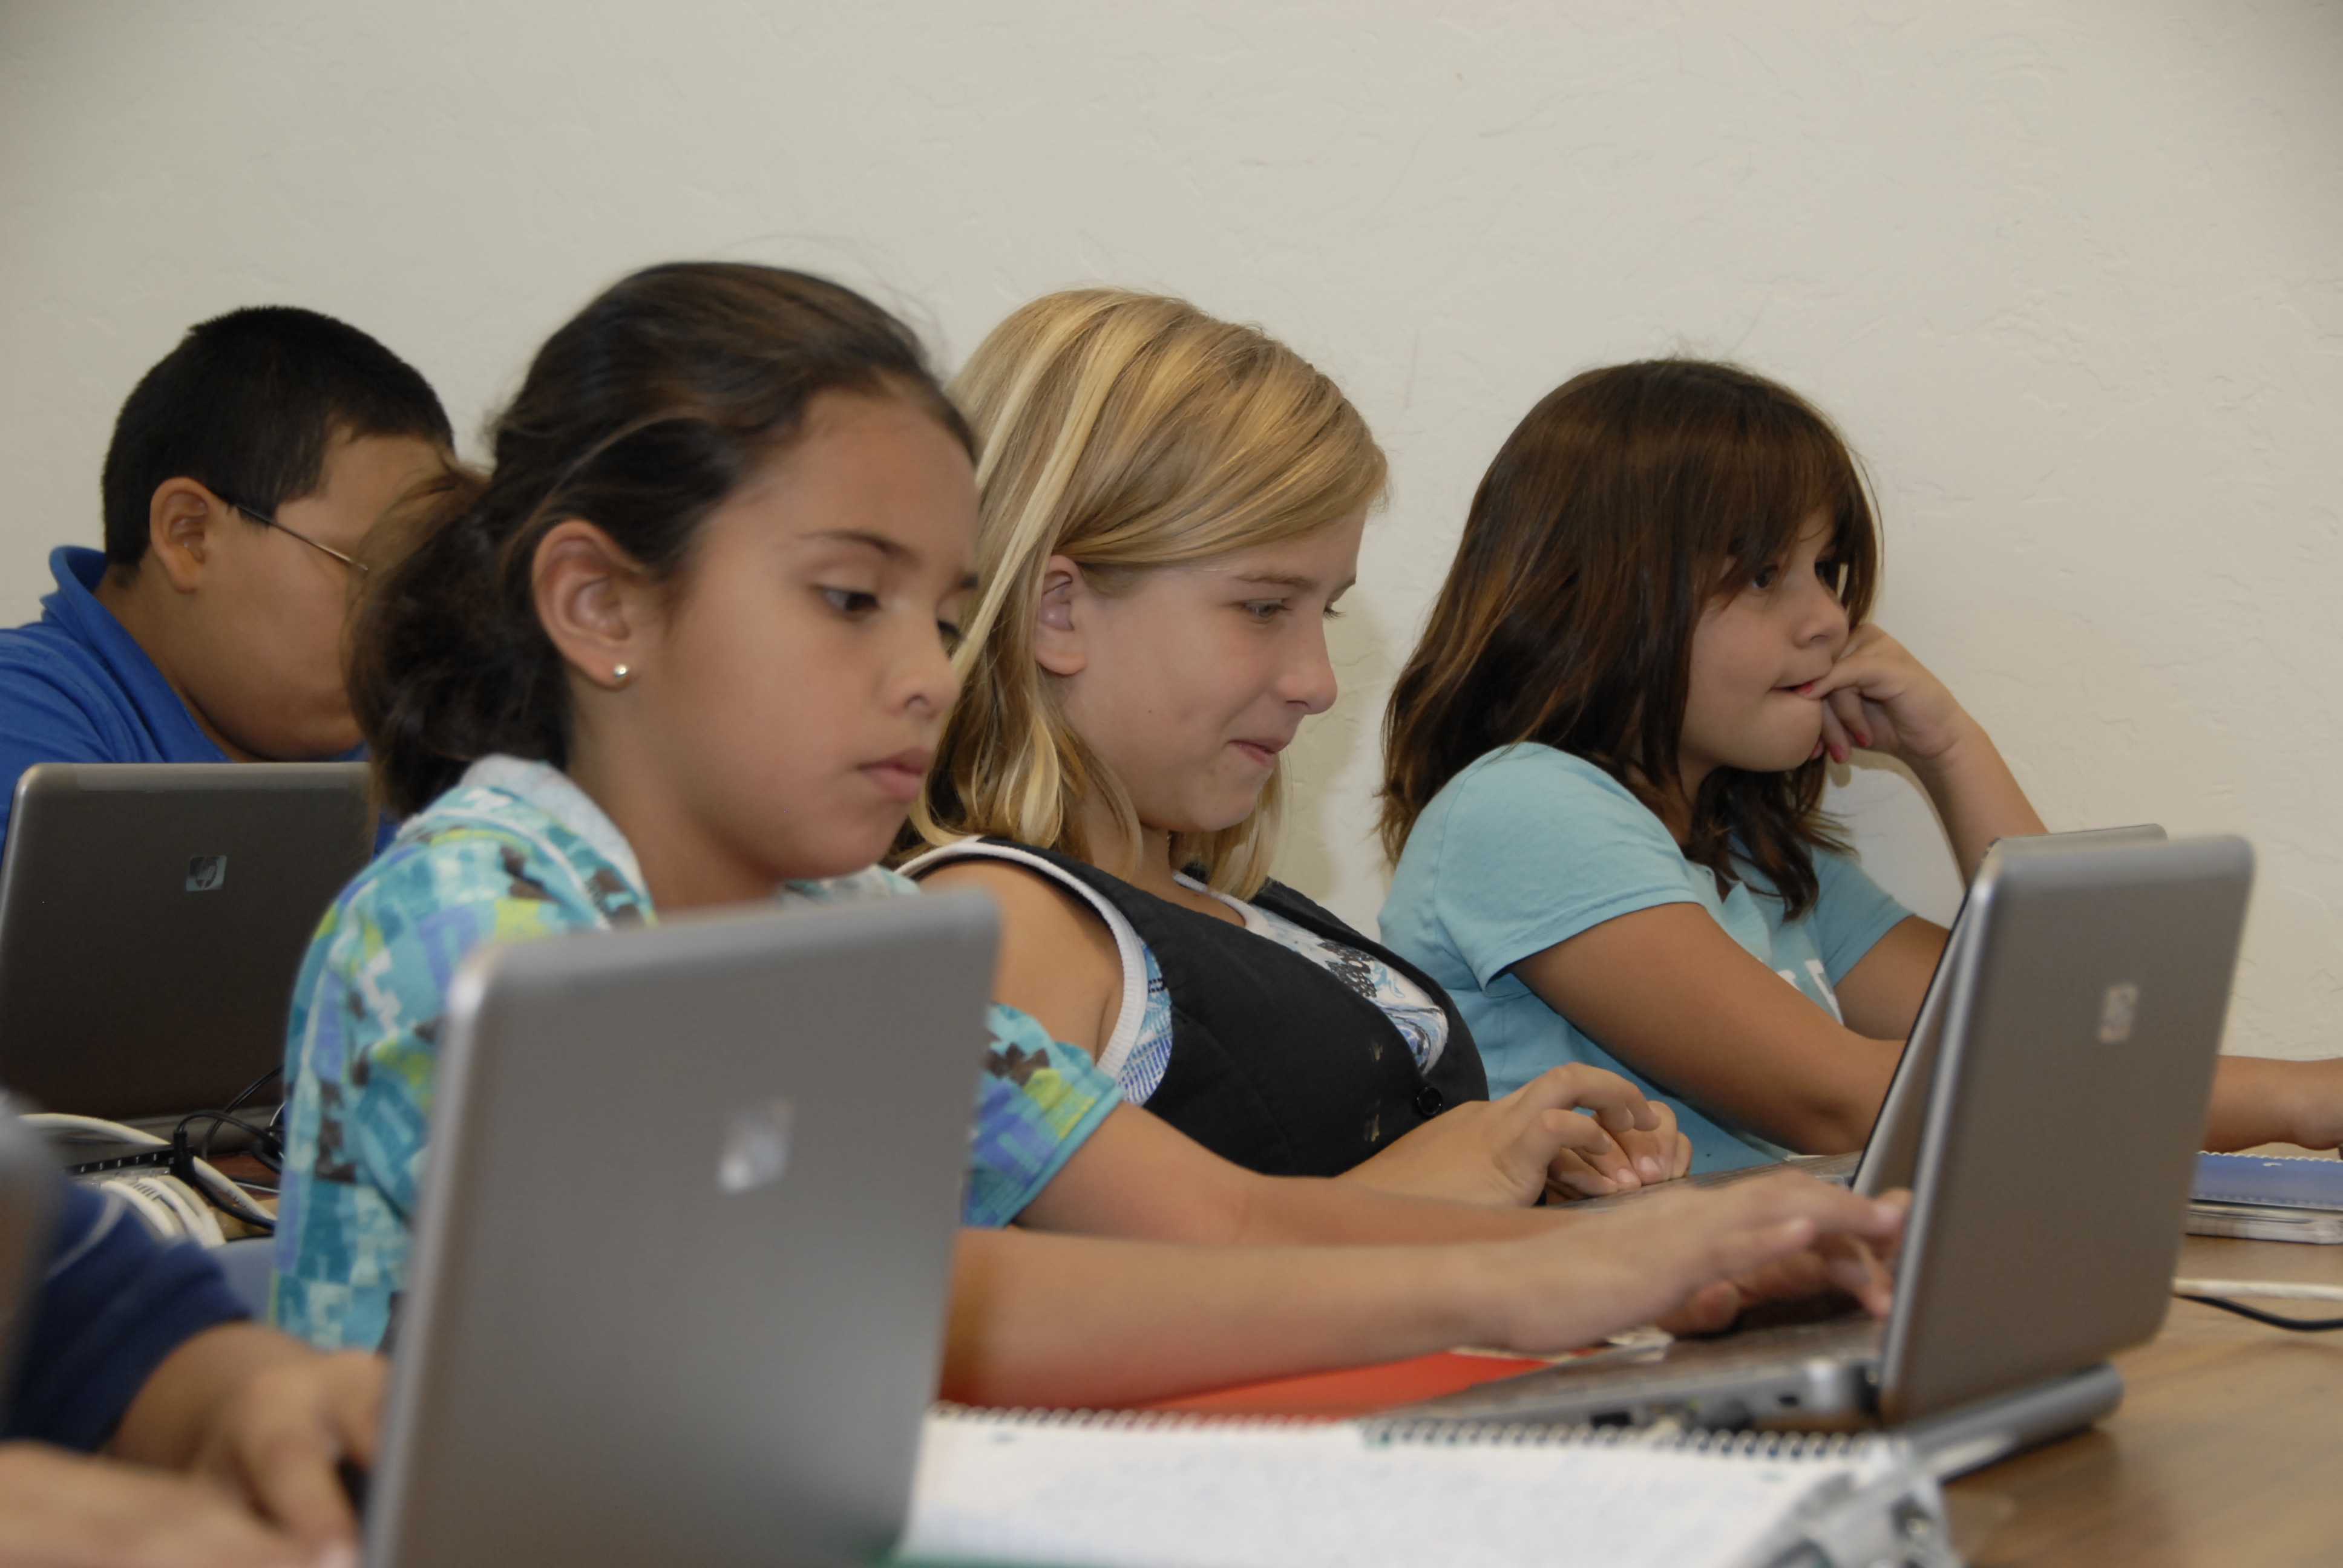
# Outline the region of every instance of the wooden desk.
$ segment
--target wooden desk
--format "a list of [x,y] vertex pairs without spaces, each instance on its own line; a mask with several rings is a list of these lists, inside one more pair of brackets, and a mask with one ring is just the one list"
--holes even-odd
[[[2266,1327],[2210,1308],[2177,1301],[2158,1339],[2115,1358],[2127,1388],[2121,1408],[2093,1430],[1990,1467],[1951,1485],[1956,1508],[1969,1512],[2007,1509],[2009,1516],[1971,1550],[1976,1568],[2191,1567],[2250,1563],[2259,1568],[2343,1564],[2343,1333],[2299,1334]],[[2177,1273],[2190,1277],[2308,1282],[2343,1286],[2343,1248],[2192,1237],[2185,1240]],[[2343,1307],[2317,1302],[2258,1301],[2253,1304],[2306,1318],[2343,1316]]]

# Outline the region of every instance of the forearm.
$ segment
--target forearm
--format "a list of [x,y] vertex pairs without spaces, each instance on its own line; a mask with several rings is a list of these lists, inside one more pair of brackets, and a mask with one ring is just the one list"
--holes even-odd
[[248,1382],[271,1367],[317,1359],[317,1352],[287,1336],[252,1323],[230,1323],[209,1329],[187,1340],[156,1367],[130,1405],[107,1450],[119,1458],[166,1468],[183,1469],[192,1462],[209,1432],[212,1420]]
[[2037,835],[2047,830],[1987,733],[1972,719],[1954,744],[1935,758],[1911,759],[1909,764],[1925,787],[1946,829],[1965,879],[1974,876],[1992,841],[2003,837]]
[[1704,909],[1679,902],[1616,917],[1518,962],[1513,970],[1542,1000],[1626,1067],[1716,1121],[1804,1153],[1835,1153],[1861,1146],[1883,1101],[1902,1044],[1858,1035],[1740,946]]
[[1249,1184],[1231,1241],[1251,1244],[1345,1244],[1443,1243],[1473,1241],[1501,1241],[1541,1233],[1567,1220],[1565,1211],[1467,1203],[1397,1193],[1346,1180],[1256,1177]]
[[1398,1359],[1475,1341],[1487,1326],[1472,1312],[1473,1250],[1284,1249],[1169,1246],[1011,1231],[962,1232],[957,1254],[940,1392],[945,1398],[986,1404],[1122,1405],[1210,1388]]
[[2343,1135],[2343,1059],[2288,1060],[2241,1056],[2223,1056],[2217,1066],[2203,1147],[2217,1151],[2242,1150],[2274,1141],[2318,1149],[2332,1148]]
[[1762,1090],[1753,1087],[1739,1097],[1749,1113],[1726,1118],[1793,1151],[1812,1155],[1837,1154],[1859,1150],[1867,1140],[1885,1095],[1904,1043],[1874,1040],[1840,1030],[1841,1039],[1826,1050],[1802,1050],[1783,1062],[1777,1082]]
[[[947,1397],[981,1403],[1122,1405],[1209,1388],[1393,1360],[1466,1343],[1544,1352],[1588,1344],[1629,1324],[1656,1321],[1705,1294],[1728,1312],[1731,1293],[1709,1288],[1781,1262],[1834,1235],[1885,1243],[1902,1225],[1900,1204],[1870,1202],[1803,1176],[1781,1175],[1713,1192],[1679,1191],[1518,1240],[1427,1247],[1178,1247],[1003,1231],[961,1232],[940,1387]],[[1829,1243],[1861,1269],[1837,1275],[1883,1310],[1886,1277],[1844,1240]]]
[[1500,1209],[1397,1195],[1358,1183],[1311,1178],[1271,1178],[1245,1170],[1211,1152],[1142,1110],[1123,1105],[1107,1118],[1018,1217],[1024,1230],[1146,1241],[1217,1246],[1269,1243],[1373,1243],[1494,1240],[1536,1233],[1555,1222],[1534,1211]]

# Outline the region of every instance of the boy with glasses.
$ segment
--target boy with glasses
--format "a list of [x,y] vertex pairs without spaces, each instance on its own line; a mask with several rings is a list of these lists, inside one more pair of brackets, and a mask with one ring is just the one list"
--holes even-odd
[[0,839],[16,778],[35,762],[311,760],[349,756],[359,743],[341,671],[342,631],[369,528],[404,492],[438,471],[453,441],[439,399],[417,372],[365,333],[312,311],[270,306],[239,310],[197,326],[140,381],[120,411],[103,473],[105,551],[62,546],[50,558],[57,586],[37,623],[0,631]]

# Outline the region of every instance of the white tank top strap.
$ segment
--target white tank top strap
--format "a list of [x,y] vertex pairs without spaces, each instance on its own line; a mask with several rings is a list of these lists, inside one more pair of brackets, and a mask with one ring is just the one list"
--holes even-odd
[[1123,913],[1095,890],[1043,858],[1019,848],[985,842],[972,836],[927,851],[896,868],[904,875],[916,877],[920,872],[958,860],[985,859],[1009,862],[1027,869],[1081,899],[1102,920],[1115,940],[1121,964],[1122,990],[1115,1027],[1095,1060],[1101,1071],[1118,1080],[1141,1037],[1149,998],[1148,955],[1144,943]]

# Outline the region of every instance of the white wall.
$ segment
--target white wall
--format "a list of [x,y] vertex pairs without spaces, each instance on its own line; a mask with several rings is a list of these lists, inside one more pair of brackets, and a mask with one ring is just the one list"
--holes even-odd
[[[545,333],[622,268],[680,256],[747,256],[826,270],[910,313],[954,363],[1006,308],[1046,289],[1098,278],[1178,292],[1282,335],[1343,381],[1393,454],[1393,501],[1371,531],[1357,611],[1335,633],[1348,694],[1296,749],[1303,805],[1286,873],[1363,921],[1382,893],[1366,839],[1380,702],[1442,573],[1477,472],[1534,397],[1580,367],[1672,349],[1735,357],[1805,390],[1839,418],[1870,462],[1885,500],[1890,574],[1882,616],[1989,724],[2054,828],[2141,820],[2251,834],[2263,865],[2231,1045],[2287,1055],[2343,1049],[2343,824],[2333,809],[2343,713],[2343,9],[2181,0],[1976,0],[1961,5],[1779,0],[1568,5],[1246,0],[618,4],[156,5],[0,3],[0,616],[33,614],[50,543],[96,538],[96,467],[119,398],[188,322],[239,304],[289,300],[353,318],[417,363],[474,428]],[[1842,798],[1883,880],[1940,914],[1956,889],[1926,807],[1891,769],[1858,769]]]

